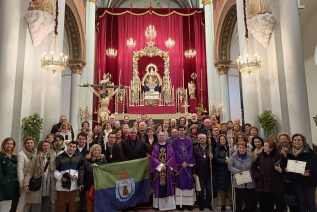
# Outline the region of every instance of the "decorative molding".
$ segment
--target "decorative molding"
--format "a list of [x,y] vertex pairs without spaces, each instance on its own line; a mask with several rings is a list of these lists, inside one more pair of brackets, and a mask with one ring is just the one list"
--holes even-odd
[[84,35],[82,27],[80,20],[79,14],[75,15],[75,12],[79,12],[76,9],[74,12],[74,5],[68,4],[66,4],[65,11],[65,31],[67,35],[69,48],[69,57],[70,65],[72,65],[71,63],[75,64],[85,65],[85,44]]
[[27,11],[26,15],[25,15],[32,41],[34,47],[37,47],[49,33],[53,31],[54,27],[55,24],[53,15],[51,13],[41,10],[29,10],[31,11]]
[[222,23],[218,26],[220,30],[220,34],[218,34],[216,42],[217,42],[216,47],[217,47],[216,51],[217,51],[216,57],[216,61],[219,61],[230,60],[230,54],[231,40],[235,25],[237,21],[237,11],[235,3],[227,12],[224,19]]
[[259,14],[255,16],[254,16],[248,20],[248,28],[250,32],[254,37],[263,47],[267,48],[269,44],[270,38],[274,28],[275,23],[275,19],[273,15],[268,13],[264,14]]
[[211,4],[211,0],[201,0],[201,2],[203,5],[204,6],[209,5],[207,4]]

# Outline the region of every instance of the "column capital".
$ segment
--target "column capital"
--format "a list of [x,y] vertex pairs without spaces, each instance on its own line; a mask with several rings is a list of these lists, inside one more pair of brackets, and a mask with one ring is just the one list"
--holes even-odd
[[69,66],[73,74],[82,74],[82,71],[85,64],[83,61],[70,61],[70,62]]
[[215,65],[217,68],[219,75],[224,75],[228,74],[228,72],[230,68],[231,60],[222,60],[224,61],[220,61],[216,63],[215,64]]
[[211,4],[211,0],[201,0],[201,2],[203,5],[204,6],[209,5],[207,4]]

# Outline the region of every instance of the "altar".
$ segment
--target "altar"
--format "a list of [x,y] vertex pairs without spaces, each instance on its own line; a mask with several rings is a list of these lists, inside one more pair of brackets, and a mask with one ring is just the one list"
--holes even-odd
[[177,107],[175,106],[129,106],[127,109],[127,113],[134,114],[176,114],[177,112]]
[[[109,103],[109,109],[114,115],[129,114],[186,114],[196,111],[197,103],[201,102],[207,106],[207,79],[205,57],[205,37],[203,21],[204,16],[201,9],[191,9],[181,10],[173,9],[170,11],[159,9],[141,9],[135,10],[116,8],[110,10],[106,8],[98,8],[98,17],[97,58],[96,64],[97,64],[95,83],[100,82],[102,74],[109,73],[112,77],[112,82],[120,87]],[[189,56],[183,53],[193,45],[195,48],[195,56]],[[101,101],[95,98],[95,111],[97,111]],[[173,45],[167,45],[167,40],[171,40],[171,36],[175,42]],[[171,22],[174,28],[169,27]]]

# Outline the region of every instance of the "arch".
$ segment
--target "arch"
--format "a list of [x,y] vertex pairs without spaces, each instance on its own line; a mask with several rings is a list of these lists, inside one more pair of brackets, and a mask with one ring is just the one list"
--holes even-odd
[[73,72],[78,72],[80,73],[82,69],[86,62],[86,56],[85,37],[84,32],[79,13],[75,4],[72,0],[68,0],[66,3],[65,8],[65,23],[64,25],[66,34],[67,34],[69,50],[69,64],[72,69]]
[[233,33],[237,20],[237,11],[236,4],[234,0],[230,0],[225,3],[225,4],[220,14],[220,18],[216,28],[215,45],[215,65],[217,66],[220,64],[229,64],[231,63],[230,56],[230,50],[232,37]]

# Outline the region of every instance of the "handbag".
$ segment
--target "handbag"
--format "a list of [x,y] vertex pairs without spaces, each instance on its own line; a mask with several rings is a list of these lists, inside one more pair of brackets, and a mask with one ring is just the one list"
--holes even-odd
[[94,185],[91,185],[89,190],[88,195],[89,200],[94,201]]
[[[36,178],[33,176],[32,176],[29,182],[29,186],[28,186],[30,191],[36,191],[40,189],[41,188],[42,180],[42,176],[41,176],[37,178]],[[46,163],[44,170],[45,173],[47,168],[48,168],[49,162],[49,158],[48,161]]]

